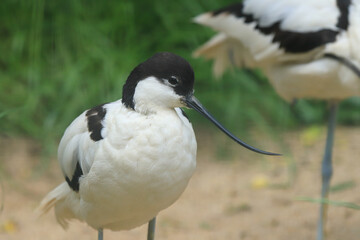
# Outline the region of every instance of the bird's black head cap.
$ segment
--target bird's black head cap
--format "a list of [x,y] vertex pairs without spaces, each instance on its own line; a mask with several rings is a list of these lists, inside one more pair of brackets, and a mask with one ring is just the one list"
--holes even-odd
[[134,68],[128,77],[126,82],[123,87],[123,93],[122,100],[123,104],[127,107],[134,108],[134,103],[133,99],[136,87],[138,82],[148,77],[152,76],[162,81],[167,81],[169,85],[171,85],[177,95],[185,96],[193,92],[194,78],[194,72],[190,64],[186,60],[179,56],[169,52],[161,52],[154,55]]

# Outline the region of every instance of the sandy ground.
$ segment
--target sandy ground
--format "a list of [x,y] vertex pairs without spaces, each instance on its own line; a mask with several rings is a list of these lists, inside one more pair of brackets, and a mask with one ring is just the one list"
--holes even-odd
[[[300,197],[318,198],[320,189],[320,167],[325,133],[323,127],[319,133],[294,132],[284,134],[284,142],[291,154],[287,156],[278,158],[261,156],[238,147],[234,144],[227,142],[231,160],[221,161],[216,159],[216,142],[211,134],[200,133],[198,139],[199,145],[197,170],[185,192],[176,203],[158,215],[156,239],[189,239],[264,240],[294,240],[315,239],[318,210],[318,204],[296,200]],[[41,164],[40,147],[31,140],[0,138],[1,180],[1,196],[3,200],[3,209],[0,216],[0,240],[45,240],[72,239],[76,240],[89,239],[97,239],[96,231],[85,224],[77,221],[72,222],[68,230],[64,231],[57,223],[52,212],[38,219],[34,214],[34,210],[43,196],[63,180],[55,158],[44,170],[38,170]],[[360,128],[347,128],[341,127],[337,129],[334,154],[334,164],[335,172],[331,185],[348,185],[339,191],[333,191],[330,196],[332,200],[360,203],[360,146]],[[328,240],[360,240],[360,212],[349,208],[330,206],[327,227]],[[124,239],[130,240],[146,239],[146,225],[133,230],[118,232],[105,231],[105,240]],[[262,144],[267,150],[282,151],[272,139],[262,138]],[[293,160],[296,164],[296,178],[291,186],[285,187],[292,175],[289,166]]]

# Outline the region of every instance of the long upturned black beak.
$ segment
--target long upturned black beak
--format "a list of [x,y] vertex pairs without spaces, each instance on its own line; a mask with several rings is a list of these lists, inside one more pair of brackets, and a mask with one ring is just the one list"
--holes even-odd
[[282,154],[273,153],[261,150],[251,146],[239,139],[230,132],[219,123],[202,105],[192,94],[188,96],[187,96],[184,101],[187,107],[191,108],[195,110],[204,116],[217,126],[217,127],[232,139],[239,144],[246,148],[255,152],[267,155],[280,155]]

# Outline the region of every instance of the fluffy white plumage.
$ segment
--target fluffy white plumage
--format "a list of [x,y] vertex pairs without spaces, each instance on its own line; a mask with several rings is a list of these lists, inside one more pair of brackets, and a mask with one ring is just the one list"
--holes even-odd
[[49,209],[49,205],[55,205],[56,216],[59,222],[65,227],[68,219],[75,218],[86,222],[95,229],[104,228],[115,230],[129,229],[146,223],[160,211],[171,205],[180,195],[184,190],[196,166],[196,141],[192,127],[188,120],[181,114],[180,109],[161,108],[156,110],[156,114],[143,114],[127,109],[120,100],[103,106],[106,110],[106,115],[103,120],[102,141],[94,142],[89,136],[86,119],[86,111],[74,120],[65,132],[58,149],[58,158],[63,171],[68,176],[72,176],[78,160],[85,175],[80,178],[80,189],[78,193],[74,192],[65,182],[53,191],[43,200],[41,208]]
[[176,201],[184,190],[195,169],[196,163],[196,140],[191,124],[178,107],[184,105],[179,101],[180,96],[169,86],[152,76],[142,80],[137,84],[134,96],[135,109],[126,107],[121,100],[102,105],[100,109],[105,113],[101,122],[101,139],[93,140],[88,126],[89,116],[96,115],[97,111],[87,110],[75,119],[66,130],[61,140],[58,150],[58,159],[65,177],[72,178],[76,173],[77,163],[82,171],[79,181],[80,186],[78,192],[71,188],[67,182],[62,183],[45,197],[39,207],[40,213],[44,213],[55,207],[56,218],[61,225],[66,228],[69,220],[74,218],[85,222],[95,229],[100,229],[104,228],[114,230],[130,229],[142,225],[156,216],[158,212],[166,208]]
[[[333,0],[302,1],[292,0],[243,0],[242,16],[237,15],[235,10],[224,10],[218,13],[214,12],[202,14],[193,20],[197,23],[211,27],[219,33],[196,51],[194,55],[214,60],[214,72],[217,76],[223,73],[230,66],[257,68],[261,68],[268,77],[280,96],[289,101],[298,98],[333,99],[337,100],[360,95],[360,83],[359,76],[342,63],[326,57],[326,54],[333,54],[347,60],[360,69],[360,0],[351,1],[348,12],[342,13],[337,5],[337,1]],[[281,45],[283,40],[289,46],[295,47],[301,43],[301,34],[306,33],[310,34],[318,31],[324,31],[331,32],[334,41],[325,41],[330,36],[321,36],[324,43],[308,50],[294,52]],[[274,39],[276,31],[299,33],[299,37],[289,38],[289,35],[278,35],[278,39]],[[341,14],[347,15],[348,27],[344,30],[339,24]]]
[[293,31],[295,29],[300,32],[311,31],[316,31],[325,28],[336,30],[337,19],[339,16],[337,9],[335,0],[319,0],[315,1],[307,0],[300,2],[296,0],[280,0],[276,1],[268,0],[248,0],[244,2],[244,12],[254,14],[254,18],[258,19],[261,26],[268,26],[273,24],[276,22],[281,21],[281,29]]

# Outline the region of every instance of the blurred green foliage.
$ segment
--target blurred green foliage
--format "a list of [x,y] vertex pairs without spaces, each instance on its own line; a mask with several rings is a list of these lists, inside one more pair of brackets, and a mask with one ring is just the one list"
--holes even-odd
[[[219,80],[214,79],[211,73],[211,62],[190,57],[192,52],[214,34],[212,30],[197,25],[191,22],[191,18],[203,12],[221,7],[234,1],[206,0],[195,1],[191,0],[174,1],[156,0],[151,1],[137,0],[108,1],[82,0],[57,0],[52,1],[38,0],[3,0],[0,7],[0,109],[1,117],[1,133],[9,135],[25,135],[46,141],[57,141],[68,124],[84,110],[97,104],[121,98],[123,84],[129,72],[139,63],[158,51],[170,51],[180,55],[189,60],[195,69],[196,77],[196,95],[221,122],[232,130],[241,131],[254,127],[261,127],[268,129],[288,129],[302,123],[323,123],[326,113],[326,103],[318,101],[309,101],[301,100],[293,107],[279,98],[261,73],[237,70],[228,72]],[[360,98],[353,98],[342,103],[339,120],[347,124],[358,124],[360,120]],[[202,121],[196,113],[189,112],[191,119],[196,122]]]

